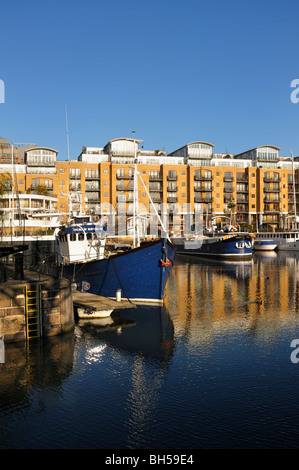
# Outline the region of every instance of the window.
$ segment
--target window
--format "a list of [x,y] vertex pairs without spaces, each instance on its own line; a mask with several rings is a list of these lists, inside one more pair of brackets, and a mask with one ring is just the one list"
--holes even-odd
[[48,189],[53,189],[53,180],[48,178],[45,178],[44,181],[44,186]]
[[40,186],[40,179],[38,178],[33,178],[31,183],[31,187],[33,188],[37,188],[36,187]]

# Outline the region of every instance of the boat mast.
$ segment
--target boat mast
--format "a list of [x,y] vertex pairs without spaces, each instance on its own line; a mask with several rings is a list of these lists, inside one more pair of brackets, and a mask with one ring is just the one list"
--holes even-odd
[[294,206],[294,217],[295,221],[294,226],[296,230],[297,227],[297,223],[296,206],[296,198],[295,181],[294,163],[294,158],[293,153],[291,153],[292,161],[292,170],[293,188]]
[[12,153],[11,157],[12,169],[12,186],[11,184],[12,190],[12,215],[11,232],[11,236],[14,237],[14,145],[12,142]]
[[67,138],[67,144],[68,158],[68,162],[70,162],[70,158],[69,145],[69,138],[68,127],[67,110],[67,105],[65,105],[66,122],[66,126]]
[[138,184],[137,177],[137,163],[136,148],[135,135],[135,131],[132,131],[134,138],[134,175],[133,184],[134,182],[133,191],[133,248],[134,248],[140,243],[137,243],[136,224],[136,219],[137,201],[138,193],[137,188]]

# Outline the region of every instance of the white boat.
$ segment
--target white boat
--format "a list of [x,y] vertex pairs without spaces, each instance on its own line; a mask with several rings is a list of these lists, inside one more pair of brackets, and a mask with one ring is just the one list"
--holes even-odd
[[270,252],[275,250],[277,246],[277,245],[273,240],[269,239],[264,239],[266,240],[256,240],[254,241],[253,250],[258,251],[265,251]]
[[1,199],[0,218],[1,241],[6,242],[33,241],[37,241],[41,240],[46,241],[55,240],[54,229],[60,226],[61,222],[65,215],[57,210],[57,198],[51,196],[39,194],[30,193],[17,195],[8,194],[4,194]]
[[[85,308],[78,308],[77,311],[78,317],[84,319],[97,319],[106,318],[110,317],[113,311],[113,309],[109,310],[94,309],[96,310]],[[112,318],[111,320],[111,324],[113,322]]]
[[256,241],[268,240],[271,239],[277,246],[277,251],[299,251],[299,231],[287,231],[283,232],[261,232],[256,234]]

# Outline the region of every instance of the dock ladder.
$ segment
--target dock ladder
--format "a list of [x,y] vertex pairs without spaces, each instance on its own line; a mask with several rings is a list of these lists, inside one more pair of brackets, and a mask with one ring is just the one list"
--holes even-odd
[[26,335],[28,341],[35,338],[40,338],[41,334],[40,308],[40,292],[39,283],[34,285],[26,286],[26,303],[25,301],[26,309]]

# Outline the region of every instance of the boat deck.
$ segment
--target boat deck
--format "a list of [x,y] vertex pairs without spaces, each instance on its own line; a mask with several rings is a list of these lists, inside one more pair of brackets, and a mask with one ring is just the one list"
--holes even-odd
[[118,301],[101,296],[85,292],[76,291],[72,291],[73,306],[81,308],[87,308],[95,310],[108,310],[112,309],[114,310],[128,308],[135,308],[136,305],[126,300]]

